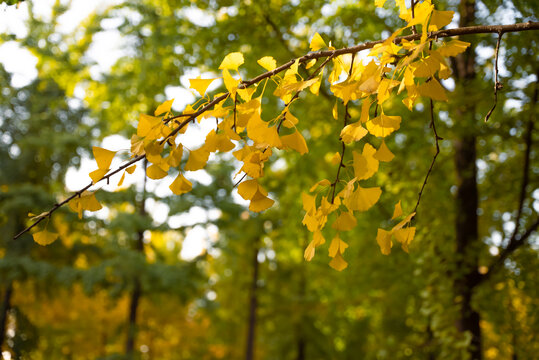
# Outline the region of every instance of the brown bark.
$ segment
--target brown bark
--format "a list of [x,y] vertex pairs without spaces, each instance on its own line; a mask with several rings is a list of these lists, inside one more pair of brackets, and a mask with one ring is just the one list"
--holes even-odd
[[[456,277],[454,281],[454,291],[458,301],[459,311],[456,326],[460,332],[469,332],[472,337],[468,352],[472,360],[482,360],[481,341],[480,314],[472,308],[472,297],[479,278],[478,267],[479,242],[477,209],[478,205],[478,195],[476,159],[476,136],[474,130],[466,129],[454,142],[456,179],[457,181],[455,234],[456,238]],[[475,53],[472,45],[466,52],[458,56],[454,63],[456,82],[461,84],[465,92],[470,88],[469,83],[476,77],[475,68]],[[460,12],[460,27],[471,26],[475,20],[475,0],[461,0],[459,8]],[[460,105],[457,110],[457,114],[468,127],[476,123],[475,114],[476,110],[473,102],[469,101]]]
[[12,284],[13,283],[9,282],[6,287],[5,292],[3,297],[2,306],[0,317],[0,354],[5,338],[7,321],[8,313],[10,309],[11,300],[13,289]]
[[254,245],[252,261],[253,273],[251,284],[249,299],[249,308],[248,329],[247,334],[246,353],[245,360],[255,360],[255,351],[256,329],[256,316],[258,301],[257,294],[259,271],[258,255],[259,249],[258,239],[256,239]]

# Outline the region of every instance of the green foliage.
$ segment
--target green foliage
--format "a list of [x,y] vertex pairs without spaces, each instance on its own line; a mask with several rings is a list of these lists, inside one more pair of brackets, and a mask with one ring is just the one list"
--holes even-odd
[[[329,258],[320,250],[309,264],[304,261],[304,250],[310,241],[309,232],[298,223],[303,215],[302,193],[320,179],[334,179],[337,165],[330,160],[343,144],[339,143],[345,106],[338,104],[339,121],[333,121],[330,82],[322,82],[319,97],[302,96],[293,106],[292,113],[310,128],[302,132],[310,153],[276,151],[267,161],[262,185],[276,204],[263,213],[248,212],[246,203],[238,201],[232,177],[239,165],[220,153],[209,161],[204,172],[212,181],[202,183],[189,176],[193,191],[175,197],[133,185],[119,191],[97,191],[96,198],[108,211],[107,215],[83,213],[83,222],[70,210],[55,212],[46,228],[59,234],[59,240],[43,248],[26,236],[12,242],[12,236],[24,228],[28,210],[47,208],[63,196],[65,170],[81,163],[97,140],[112,134],[131,136],[140,113],[150,113],[165,100],[166,86],[189,85],[179,77],[197,68],[205,78],[220,76],[215,72],[226,54],[241,51],[245,59],[240,75],[246,80],[262,72],[256,60],[271,54],[279,65],[306,52],[315,31],[338,48],[381,38],[381,33],[406,24],[387,9],[374,11],[374,2],[272,1],[202,1],[130,1],[88,17],[77,36],[59,35],[54,25],[67,8],[56,7],[51,22],[30,17],[27,37],[18,41],[38,57],[38,78],[26,87],[13,88],[8,73],[0,66],[2,89],[0,104],[0,166],[0,229],[7,235],[0,240],[0,295],[9,283],[15,284],[9,323],[14,324],[15,336],[7,339],[2,350],[36,359],[63,358],[123,358],[129,301],[138,280],[143,291],[137,317],[136,358],[207,359],[244,358],[248,325],[249,290],[254,274],[253,256],[258,256],[256,350],[260,359],[345,359],[466,358],[471,337],[454,326],[460,311],[453,284],[460,270],[455,255],[455,191],[454,140],[469,132],[478,136],[480,238],[476,246],[480,266],[488,266],[507,245],[496,240],[515,218],[524,157],[525,123],[532,115],[535,33],[503,34],[504,88],[494,115],[486,125],[460,118],[455,111],[460,104],[474,102],[478,121],[492,105],[492,58],[478,58],[478,78],[465,86],[457,82],[448,103],[434,103],[440,151],[413,223],[418,232],[407,253],[393,247],[391,256],[383,256],[375,239],[378,225],[388,230],[397,198],[405,210],[412,210],[435,151],[429,115],[429,101],[419,101],[409,113],[398,96],[387,101],[392,113],[404,117],[399,133],[384,140],[396,157],[366,183],[384,191],[378,203],[360,216],[355,229],[340,236],[350,246],[344,254],[350,266],[341,273],[328,269]],[[474,291],[473,306],[481,313],[485,358],[532,358],[537,351],[538,342],[532,335],[539,323],[534,308],[538,285],[533,275],[537,266],[537,249],[524,245],[512,255],[509,262]],[[117,30],[125,37],[126,54],[109,71],[97,77],[90,72],[87,51],[107,19],[117,19]],[[196,226],[219,231],[208,242],[205,253],[188,262],[179,257],[190,231]],[[169,209],[164,222],[139,211],[143,201]],[[283,103],[271,97],[262,107],[262,118],[269,119],[282,111]],[[532,20],[535,5],[514,1],[518,20]],[[479,34],[462,40],[493,49],[497,38]],[[534,199],[528,196],[524,203],[522,225],[534,219]],[[85,101],[74,109],[69,103],[77,84],[85,89]],[[498,3],[486,1],[485,24],[495,23]],[[189,14],[189,8],[212,20],[200,26]],[[172,229],[167,219],[180,215],[189,220]],[[192,209],[221,212],[215,217],[196,217]],[[358,120],[362,105],[350,100],[349,111]],[[437,10],[455,10],[453,3],[436,2]],[[529,191],[539,187],[537,175],[530,175]],[[272,94],[278,85],[269,83],[266,92]],[[532,161],[530,174],[537,174],[537,164]],[[511,107],[507,100],[517,100],[521,106]],[[324,229],[328,241],[334,230]],[[142,233],[143,251],[137,249]],[[148,189],[159,181],[148,180]]]

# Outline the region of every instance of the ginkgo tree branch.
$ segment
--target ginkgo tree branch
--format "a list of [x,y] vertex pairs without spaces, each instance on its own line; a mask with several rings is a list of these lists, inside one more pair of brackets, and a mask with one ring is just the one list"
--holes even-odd
[[[331,58],[346,54],[354,54],[360,51],[372,48],[378,44],[382,44],[385,40],[379,40],[366,42],[355,46],[338,49],[317,51],[313,52],[292,60],[272,70],[261,74],[247,81],[243,81],[239,84],[238,89],[244,89],[282,72],[288,69],[296,62],[303,64],[311,60],[325,58],[327,62]],[[491,33],[496,33],[501,34],[511,32],[516,32],[534,30],[539,30],[539,22],[529,22],[509,25],[497,25],[464,27],[433,32],[428,33],[428,39],[435,39],[465,35]],[[168,123],[173,120],[179,125],[160,141],[160,145],[164,144],[168,139],[172,138],[191,122],[214,106],[225,100],[231,95],[228,91],[202,106],[196,111],[192,113],[181,114],[165,119],[164,123]],[[74,193],[63,201],[56,204],[48,211],[38,216],[32,224],[17,234],[14,238],[18,238],[33,228],[46,218],[50,217],[55,211],[93,186],[94,181],[80,190]],[[145,158],[145,155],[139,155],[102,177],[99,181],[106,180],[133,164]],[[422,34],[414,34],[410,35],[397,37],[392,41],[398,44],[404,40],[410,41],[419,40]],[[187,118],[180,122],[178,118]]]
[[497,105],[498,97],[498,90],[502,89],[503,87],[502,82],[501,84],[498,80],[498,63],[500,44],[502,36],[503,33],[499,33],[498,35],[495,52],[495,73],[494,94],[494,103],[493,105],[485,117],[484,121],[487,122],[490,117],[494,111]]
[[[32,224],[17,234],[14,238],[15,240],[30,230],[37,225],[42,221],[47,218],[51,216],[53,212],[54,212],[67,203],[73,199],[81,196],[81,194],[88,190],[95,183],[91,182],[83,188],[75,192],[70,196],[64,200],[55,204],[50,210],[45,213],[41,214]],[[102,177],[99,181],[108,180],[114,175],[125,169],[131,165],[145,158],[145,155],[139,155],[111,172]]]
[[444,140],[438,134],[436,129],[434,113],[434,108],[433,101],[434,100],[430,99],[430,125],[429,125],[432,129],[435,142],[435,148],[436,150],[428,170],[424,179],[424,181],[418,194],[418,198],[415,206],[413,212],[417,214],[417,209],[420,203],[421,198],[429,177],[432,171],[433,167],[440,152],[439,140]]

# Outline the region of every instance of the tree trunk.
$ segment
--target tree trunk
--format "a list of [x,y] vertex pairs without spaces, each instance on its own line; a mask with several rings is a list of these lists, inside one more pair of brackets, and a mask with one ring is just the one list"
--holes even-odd
[[[134,287],[131,295],[128,319],[128,327],[125,351],[126,354],[129,359],[133,358],[135,343],[137,322],[136,324],[137,316],[137,311],[141,296],[142,296],[142,291],[139,277],[135,277],[134,282]],[[146,185],[147,177],[144,176],[142,195],[139,207],[139,212],[143,217],[146,213],[145,207],[146,193]],[[142,229],[137,232],[137,240],[135,246],[135,250],[141,253],[144,253],[144,245],[143,241],[144,237]],[[146,158],[143,163],[143,169],[146,170],[147,164]]]
[[259,241],[260,240],[256,239],[254,245],[252,261],[253,273],[249,298],[249,313],[246,350],[246,360],[255,360],[255,347],[256,316],[258,300],[257,297],[257,285],[259,273],[258,253],[259,251]]
[[[456,175],[457,184],[456,205],[456,277],[454,281],[454,289],[460,308],[456,324],[459,332],[469,332],[472,337],[468,352],[472,360],[478,360],[482,359],[481,344],[480,315],[472,307],[472,297],[479,278],[478,270],[478,262],[479,246],[477,209],[478,205],[478,196],[476,158],[476,137],[474,129],[476,121],[475,114],[475,105],[472,100],[459,105],[456,113],[468,129],[462,132],[459,138],[454,141]],[[475,77],[475,52],[471,45],[467,51],[456,58],[454,66],[456,80],[465,92],[471,91],[470,83]],[[475,0],[460,0],[460,27],[473,25],[475,18]]]
[[137,278],[135,280],[134,288],[131,297],[129,310],[128,329],[126,344],[126,348],[125,352],[129,359],[133,357],[135,341],[136,333],[136,320],[137,310],[141,293],[140,283]]
[[[305,349],[307,344],[305,335],[304,330],[304,325],[306,321],[305,316],[305,311],[306,283],[306,270],[305,263],[302,263],[300,271],[299,287],[299,298],[302,304],[301,310],[301,317],[298,325],[297,344],[296,342],[297,350],[297,355],[296,360],[305,360]],[[303,247],[304,249],[307,243],[308,242],[304,241]]]
[[12,283],[13,282],[9,282],[6,287],[5,292],[3,297],[2,306],[0,317],[0,355],[1,351],[5,339],[7,320],[8,314],[10,307],[11,299],[13,290]]

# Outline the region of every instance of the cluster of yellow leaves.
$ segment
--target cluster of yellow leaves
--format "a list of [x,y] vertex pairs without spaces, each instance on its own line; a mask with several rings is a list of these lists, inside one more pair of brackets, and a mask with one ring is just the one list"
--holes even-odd
[[[325,179],[317,183],[311,190],[321,189],[317,195],[303,194],[303,206],[306,213],[302,223],[313,233],[313,239],[305,250],[305,260],[312,260],[317,247],[325,243],[322,232],[331,213],[336,213],[332,226],[337,232],[329,246],[330,266],[340,271],[348,266],[342,255],[348,245],[341,239],[340,232],[350,230],[356,226],[356,212],[366,211],[378,201],[382,190],[378,187],[363,188],[359,182],[371,178],[378,170],[380,162],[390,162],[394,157],[384,139],[399,129],[401,125],[401,116],[385,114],[384,104],[395,92],[399,94],[406,89],[407,95],[402,102],[411,110],[416,100],[421,96],[440,101],[447,101],[445,90],[437,79],[446,79],[452,74],[445,58],[449,56],[455,56],[465,51],[469,44],[458,40],[454,40],[434,48],[429,46],[428,32],[436,31],[452,22],[453,11],[436,11],[430,0],[419,2],[415,5],[414,18],[403,0],[397,0],[396,4],[399,9],[399,16],[407,22],[406,26],[396,31],[385,41],[373,47],[369,54],[370,60],[353,62],[341,56],[332,59],[333,68],[328,78],[333,94],[342,101],[345,106],[351,101],[362,100],[359,119],[346,124],[340,133],[340,140],[349,147],[357,142],[365,142],[361,153],[353,150],[353,160],[350,164],[340,158],[344,155],[336,152],[331,162],[342,168],[353,168],[352,179],[342,184],[338,174],[334,184]],[[389,254],[393,238],[400,243],[406,252],[415,234],[415,228],[408,225],[415,214],[411,214],[388,231],[379,228],[377,240],[383,254]],[[404,30],[413,26],[421,30],[420,41],[403,41],[397,45],[394,41]],[[315,51],[328,47],[318,32],[312,38],[310,48]],[[383,139],[377,149],[368,143],[369,135]],[[375,102],[379,111],[377,116],[370,118],[370,109]],[[403,214],[399,201],[392,219],[396,219]],[[333,110],[333,118],[339,119],[337,102]],[[385,0],[375,0],[375,6],[383,7]],[[342,190],[334,195],[337,187],[343,186]]]
[[[268,209],[274,202],[260,183],[265,165],[276,149],[293,150],[304,156],[309,150],[291,108],[299,93],[308,89],[313,95],[318,95],[326,68],[330,68],[327,78],[332,92],[344,105],[345,125],[339,133],[343,146],[361,146],[361,151],[352,150],[352,160],[343,159],[344,153],[335,153],[331,160],[349,179],[337,178],[333,183],[325,179],[314,185],[308,194],[303,194],[304,224],[314,236],[304,252],[305,259],[309,261],[314,257],[316,248],[325,243],[324,232],[329,219],[334,232],[329,248],[330,266],[340,271],[348,266],[343,256],[348,245],[341,237],[342,233],[353,229],[357,224],[356,214],[369,210],[381,197],[381,188],[364,185],[360,182],[373,178],[379,168],[380,162],[389,162],[395,157],[386,144],[386,138],[401,128],[401,116],[387,114],[392,108],[385,103],[395,94],[407,93],[403,102],[410,111],[419,97],[427,97],[433,100],[447,101],[447,94],[438,79],[446,79],[452,74],[445,58],[463,53],[469,44],[458,40],[434,45],[428,35],[452,22],[453,12],[435,10],[431,0],[423,0],[415,4],[414,17],[404,0],[396,0],[400,18],[407,22],[406,26],[396,31],[385,41],[373,47],[366,59],[359,61],[353,57],[335,56],[321,64],[313,75],[306,79],[299,74],[299,67],[311,68],[318,62],[315,58],[301,65],[299,58],[281,74],[273,57],[265,56],[256,61],[262,68],[271,73],[271,77],[262,82],[248,86],[242,80],[240,69],[245,60],[241,52],[233,52],[225,56],[219,67],[222,76],[206,79],[199,77],[189,80],[190,87],[201,96],[194,104],[186,106],[182,114],[174,116],[171,109],[174,100],[169,100],[158,106],[153,115],[140,114],[136,135],[131,138],[131,157],[145,155],[149,165],[145,171],[150,179],[164,179],[173,167],[179,173],[169,186],[174,194],[180,195],[191,191],[193,185],[184,175],[186,171],[197,171],[205,167],[212,152],[231,152],[241,164],[240,173],[244,174],[237,192],[246,200],[250,201],[249,210],[258,212]],[[383,254],[389,254],[395,239],[406,252],[415,234],[415,228],[410,226],[413,212],[388,231],[379,228],[376,238]],[[213,118],[217,123],[216,128],[207,134],[204,144],[196,150],[183,147],[182,137],[190,124]],[[116,152],[94,146],[93,152],[98,168],[89,174],[94,184],[109,176],[110,165]],[[276,84],[273,94],[284,102],[284,109],[272,119],[262,119],[262,101],[268,80]],[[92,192],[85,192],[69,202],[69,207],[81,217],[84,210],[95,211],[102,208]],[[310,51],[336,50],[316,32],[310,43]],[[421,33],[419,41],[395,42],[396,37],[412,26]],[[34,239],[41,244],[51,243],[58,236],[45,230],[34,233]],[[216,79],[221,79],[227,92],[214,95],[213,100],[206,90]],[[357,117],[348,119],[348,104],[362,105]],[[132,174],[135,169],[135,165],[125,168],[118,185],[122,185],[126,174]],[[396,206],[392,221],[402,216],[400,201]],[[339,120],[339,110],[337,102],[333,109],[333,118]],[[385,6],[385,0],[375,0],[375,6]],[[373,107],[377,107],[372,118],[370,114]],[[370,142],[379,143],[376,149]]]
[[[385,255],[389,255],[393,246],[392,237],[401,244],[401,246],[404,251],[408,252],[408,247],[412,240],[414,239],[416,228],[409,225],[411,220],[416,213],[411,213],[396,225],[389,231],[379,228],[376,239],[381,251]],[[394,220],[402,216],[400,201],[396,205],[392,220]]]

